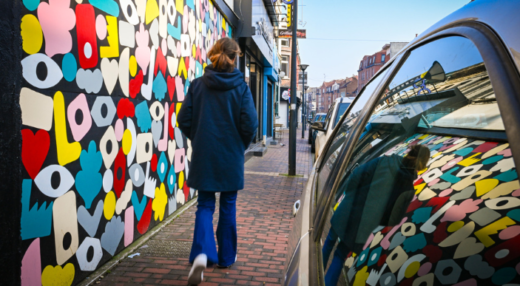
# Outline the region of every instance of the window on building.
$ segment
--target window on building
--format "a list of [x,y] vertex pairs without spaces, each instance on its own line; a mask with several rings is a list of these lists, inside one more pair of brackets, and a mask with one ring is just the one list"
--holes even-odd
[[372,62],[375,63],[376,59],[376,56],[373,56]]
[[386,57],[385,53],[384,55],[383,53],[381,57],[381,62],[384,62]]
[[287,47],[291,46],[290,45],[289,40],[285,39],[281,39],[281,45]]
[[285,73],[285,77],[287,77],[289,76],[288,69],[289,61],[289,57],[287,56],[282,56],[281,67],[281,72],[283,72]]

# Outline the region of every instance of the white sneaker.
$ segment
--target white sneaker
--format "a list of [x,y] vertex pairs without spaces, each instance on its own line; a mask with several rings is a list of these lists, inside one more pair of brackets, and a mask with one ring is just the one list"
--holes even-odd
[[203,277],[203,272],[206,268],[207,264],[207,256],[204,254],[200,254],[194,259],[193,264],[188,277],[188,285],[197,285],[201,283],[202,283]]

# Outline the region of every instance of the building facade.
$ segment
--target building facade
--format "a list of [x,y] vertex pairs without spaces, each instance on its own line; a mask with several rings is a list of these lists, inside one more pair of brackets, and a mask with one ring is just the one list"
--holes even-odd
[[361,90],[369,81],[381,68],[388,61],[408,43],[406,42],[393,42],[384,45],[380,51],[373,54],[364,56],[360,63],[358,73],[358,90]]

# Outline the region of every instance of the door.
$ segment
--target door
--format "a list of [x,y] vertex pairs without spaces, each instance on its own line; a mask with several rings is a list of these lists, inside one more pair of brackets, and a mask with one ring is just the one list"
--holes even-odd
[[267,86],[267,124],[266,128],[267,132],[267,137],[272,137],[273,135],[273,107],[274,109],[273,102],[273,87],[271,83],[269,82]]

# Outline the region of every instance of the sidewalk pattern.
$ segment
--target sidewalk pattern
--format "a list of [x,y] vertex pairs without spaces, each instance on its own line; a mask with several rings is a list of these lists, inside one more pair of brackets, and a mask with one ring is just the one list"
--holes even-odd
[[[278,174],[288,174],[288,131],[284,134],[282,143],[286,145],[271,146],[264,157],[253,157],[246,164],[245,189],[239,192],[237,203],[238,250],[238,261],[229,269],[208,268],[204,274],[204,285],[280,285],[283,279],[287,250],[287,243],[292,224],[292,204],[299,199],[312,167],[312,157],[307,139],[301,139],[298,132],[297,137],[297,174],[302,175],[298,177],[289,177]],[[191,265],[187,262],[191,245],[196,204],[173,221],[138,250],[139,256],[125,259],[100,281],[100,285],[186,285],[187,278]],[[215,229],[218,217],[218,206],[214,218]]]

